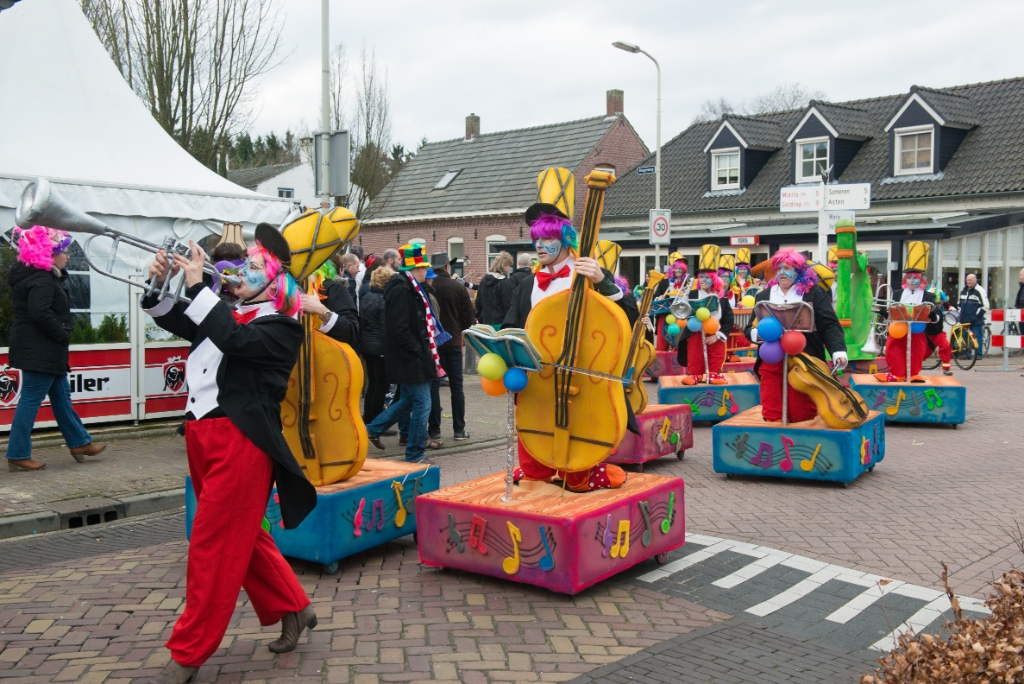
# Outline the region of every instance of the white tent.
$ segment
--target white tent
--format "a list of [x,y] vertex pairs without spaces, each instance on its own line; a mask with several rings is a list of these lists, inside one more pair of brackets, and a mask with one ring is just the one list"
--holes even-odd
[[[164,131],[120,75],[75,0],[28,0],[0,13],[0,233],[14,226],[14,209],[26,184],[36,176],[49,177],[56,191],[74,207],[94,215],[112,227],[157,243],[169,235],[197,240],[212,233],[220,234],[222,221],[242,222],[248,236],[256,222],[281,223],[293,208],[290,202],[243,189],[197,162]],[[91,278],[93,319],[107,311],[127,311],[126,287],[94,274]],[[152,255],[126,253],[116,268],[123,274],[137,271]]]

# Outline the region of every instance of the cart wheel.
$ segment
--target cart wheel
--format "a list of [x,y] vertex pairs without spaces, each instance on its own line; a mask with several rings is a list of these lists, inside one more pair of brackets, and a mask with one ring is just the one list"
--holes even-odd
[[642,462],[640,463],[635,464],[635,469],[637,473],[642,473],[644,468],[644,464]]
[[328,574],[334,574],[338,572],[339,566],[339,561],[334,561],[334,562],[324,565],[324,571]]
[[676,455],[678,460],[682,461],[684,458],[685,454],[685,450],[680,450]]
[[734,477],[735,476],[731,473],[728,473],[726,476],[728,480],[732,480]]
[[664,552],[656,555],[655,558],[656,562],[663,565],[667,563],[669,559],[669,552]]
[[844,489],[847,489],[850,485],[850,483],[848,482],[843,482],[842,485]]
[[872,464],[868,469],[869,472],[873,472],[873,471],[875,468],[874,464],[873,466]]
[[951,428],[955,430],[956,429],[958,428],[958,424],[951,424]]
[[418,532],[414,532],[413,535],[413,539],[414,543],[418,544]]

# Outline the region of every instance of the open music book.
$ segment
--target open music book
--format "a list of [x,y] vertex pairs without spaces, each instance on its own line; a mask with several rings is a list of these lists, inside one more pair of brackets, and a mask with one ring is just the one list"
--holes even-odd
[[487,353],[495,353],[502,357],[509,368],[520,368],[527,371],[537,372],[541,370],[540,354],[524,330],[520,328],[507,328],[496,332],[490,325],[478,324],[464,331],[466,342],[481,356]]

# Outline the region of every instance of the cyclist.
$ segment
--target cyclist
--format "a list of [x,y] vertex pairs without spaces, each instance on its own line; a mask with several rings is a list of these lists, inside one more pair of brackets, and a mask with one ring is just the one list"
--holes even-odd
[[985,314],[989,307],[989,301],[985,289],[977,284],[977,276],[973,273],[965,275],[966,285],[961,291],[959,296],[960,318],[960,323],[969,324],[971,332],[978,342],[976,353],[977,360],[983,358],[983,330],[985,322]]
[[[938,326],[938,330],[933,329],[929,331],[927,325],[924,332],[911,335],[911,367],[907,370],[906,338],[889,335],[886,341],[885,356],[889,371],[884,376],[884,382],[900,382],[925,381],[918,377],[924,360],[928,352],[929,340],[936,332],[942,335],[941,322],[929,326]],[[927,269],[930,246],[926,243],[918,241],[909,242],[906,264],[904,268],[903,287],[893,292],[893,301],[908,305],[918,305],[926,302],[935,304],[935,296],[925,289],[928,284],[923,273]]]

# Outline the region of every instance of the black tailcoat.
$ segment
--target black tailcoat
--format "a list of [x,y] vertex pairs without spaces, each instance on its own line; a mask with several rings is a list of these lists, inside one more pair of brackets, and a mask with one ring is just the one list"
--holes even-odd
[[[843,329],[840,324],[833,306],[830,293],[816,285],[801,298],[813,306],[816,332],[805,333],[806,341],[804,353],[824,361],[826,348],[830,354],[847,351]],[[770,301],[771,288],[766,287],[756,295],[755,302]],[[745,336],[750,339],[756,317],[752,315],[744,331]],[[761,362],[759,357],[755,363],[754,372],[758,376]]]

